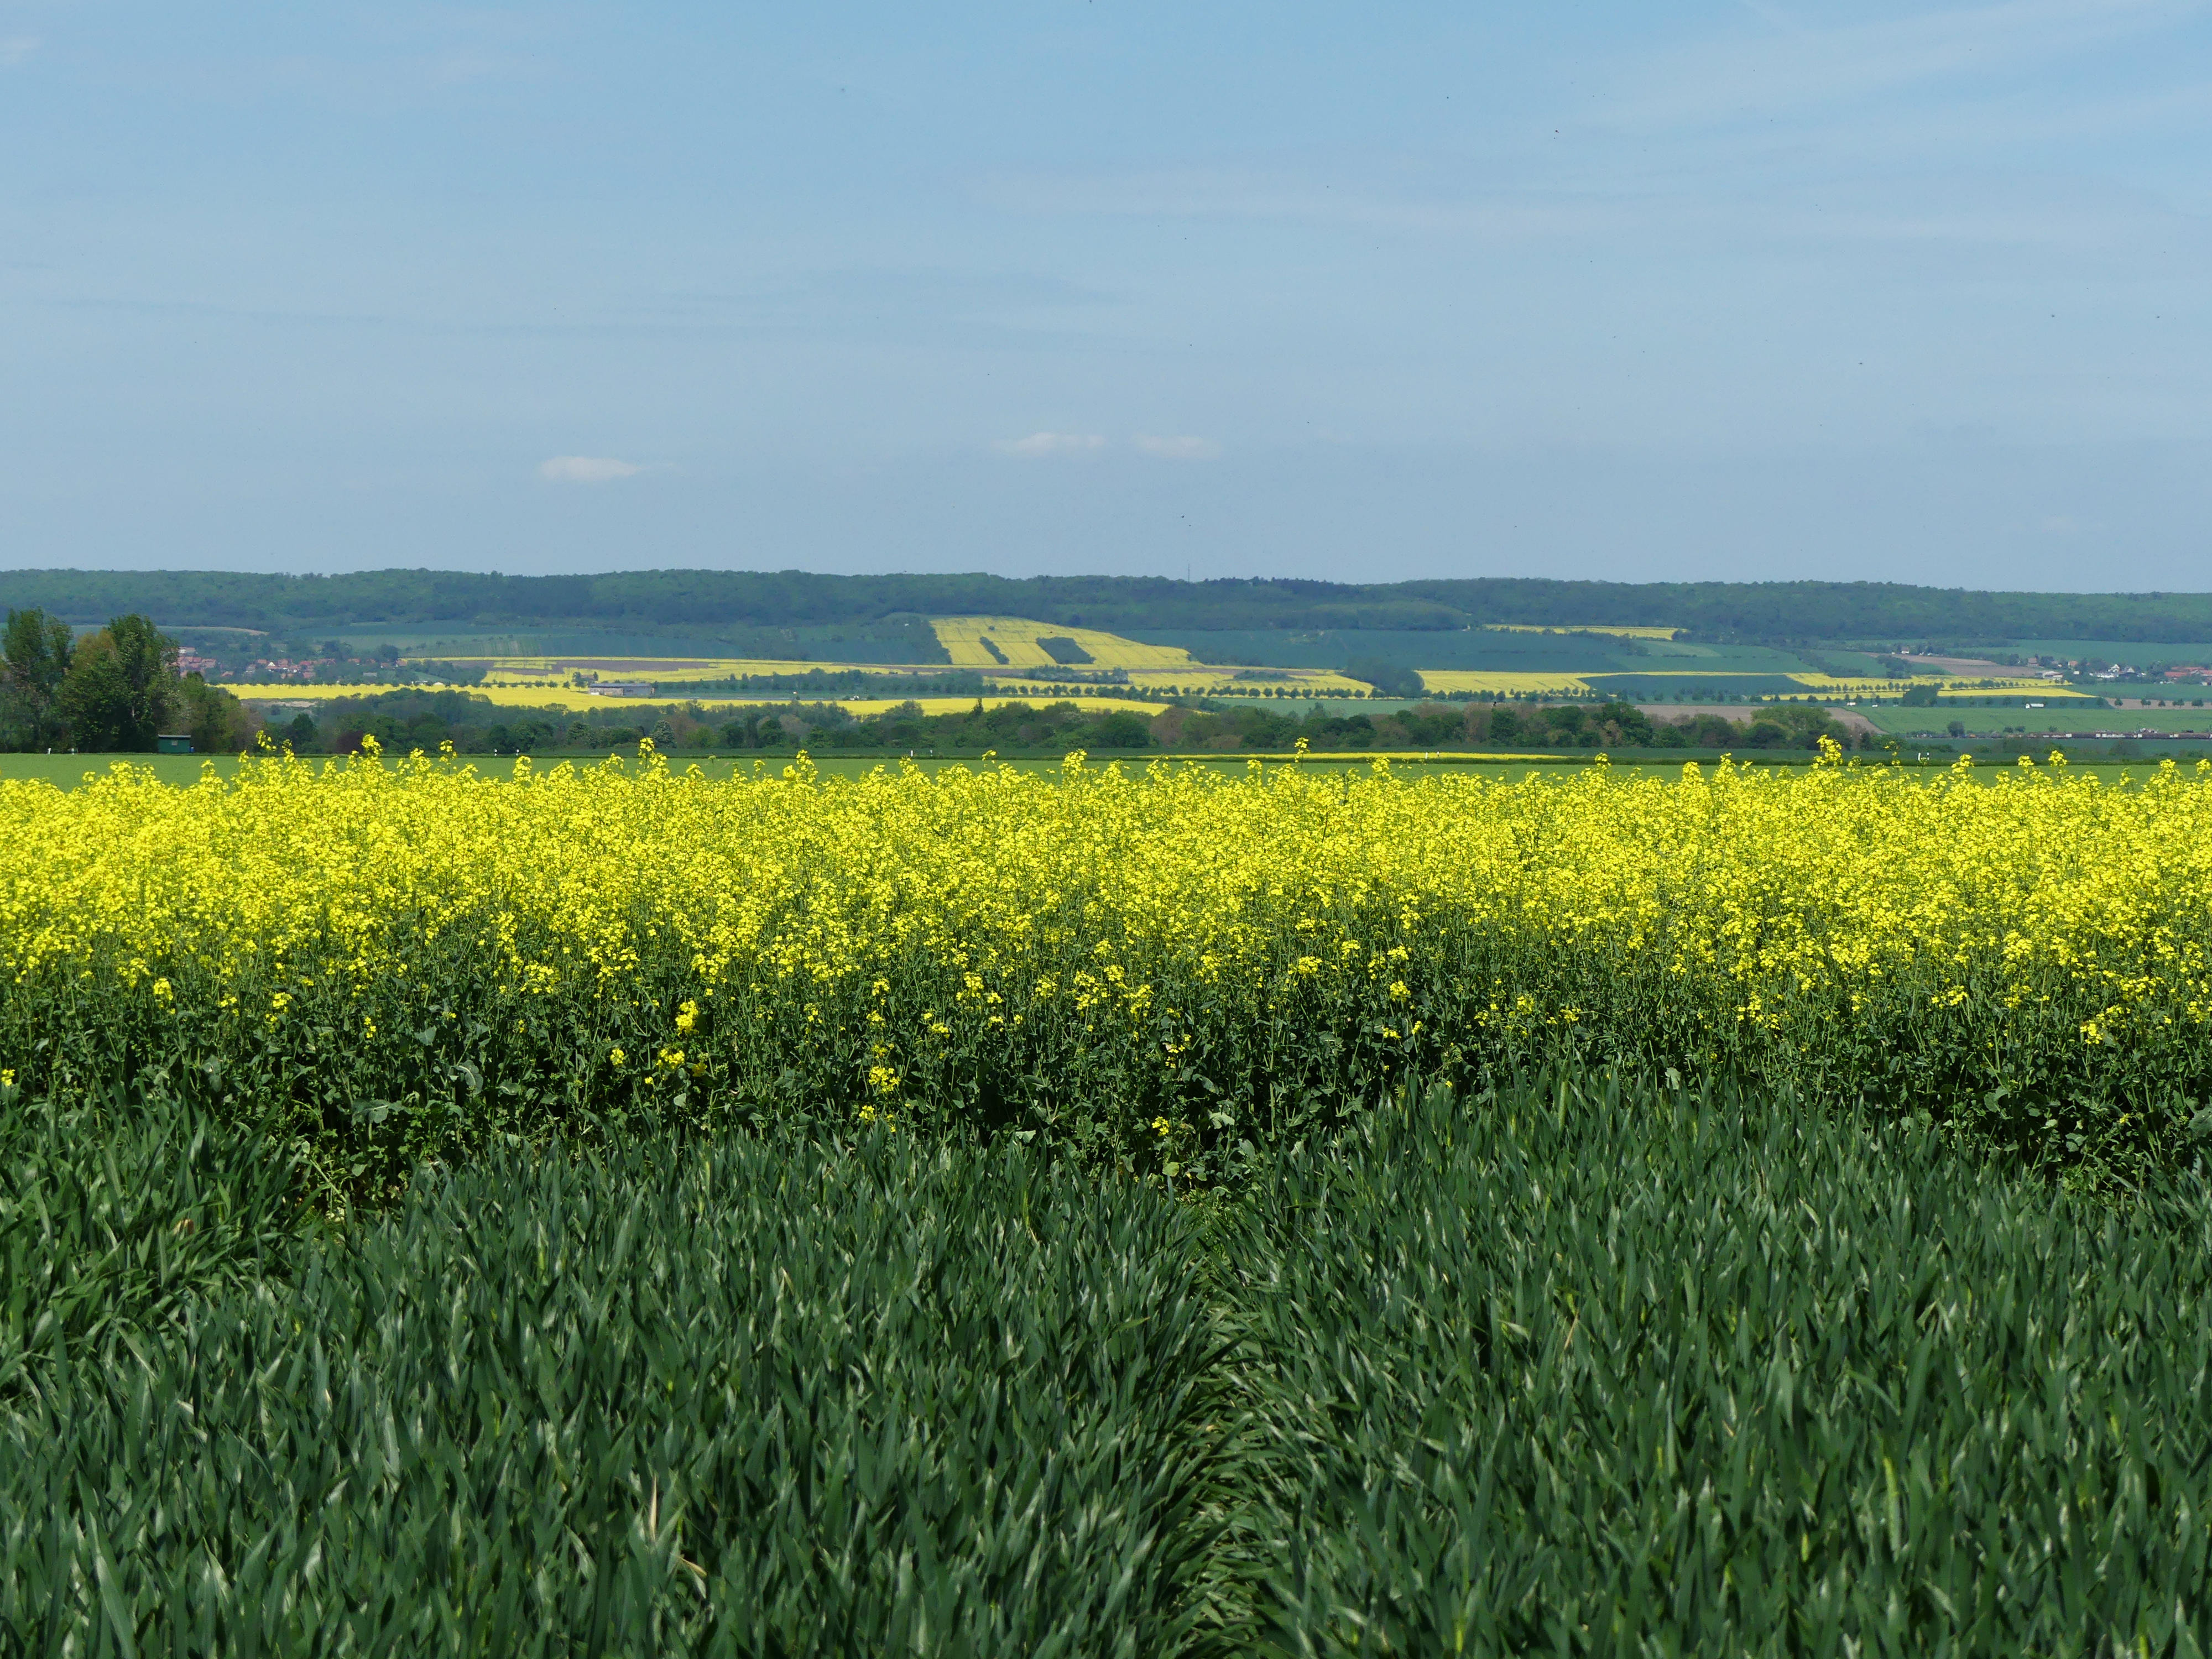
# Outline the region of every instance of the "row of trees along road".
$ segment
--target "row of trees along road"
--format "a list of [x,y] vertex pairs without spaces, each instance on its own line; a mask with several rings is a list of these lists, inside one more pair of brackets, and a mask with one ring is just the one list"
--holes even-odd
[[235,752],[252,741],[252,722],[247,711],[228,691],[207,684],[199,674],[177,675],[178,647],[145,617],[134,614],[115,617],[104,628],[77,637],[67,623],[33,609],[8,611],[0,652],[0,746],[28,750],[72,750],[82,752],[149,752],[162,733],[189,733],[196,753]]

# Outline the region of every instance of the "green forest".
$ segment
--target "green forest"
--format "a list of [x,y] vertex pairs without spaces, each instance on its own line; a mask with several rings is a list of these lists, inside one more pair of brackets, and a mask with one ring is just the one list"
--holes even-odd
[[917,617],[996,613],[1129,634],[1171,630],[1449,630],[1489,623],[1670,627],[1711,639],[1765,641],[2065,639],[2137,642],[2212,640],[2212,594],[1999,592],[1868,582],[1620,583],[1492,577],[1359,585],[1280,579],[1178,580],[1166,578],[1086,576],[1011,579],[983,574],[840,576],[798,572],[672,570],[543,577],[398,569],[322,576],[179,571],[104,572],[53,569],[0,572],[0,605],[44,611],[77,624],[130,611],[149,614],[167,627],[231,627],[276,631],[431,623],[612,629],[696,640],[744,638],[748,629],[890,625],[892,638],[912,636]]

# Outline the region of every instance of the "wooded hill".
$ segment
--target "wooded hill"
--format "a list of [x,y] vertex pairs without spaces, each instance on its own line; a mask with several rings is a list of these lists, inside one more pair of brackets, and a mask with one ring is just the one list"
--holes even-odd
[[277,631],[434,623],[614,629],[696,640],[746,628],[863,624],[897,616],[1005,615],[1124,633],[1158,629],[1455,629],[1481,623],[1671,626],[1700,637],[1775,641],[2065,639],[2176,642],[2212,640],[2212,594],[1999,592],[1873,583],[1620,583],[1497,578],[1352,585],[1283,579],[1204,580],[1094,576],[1010,579],[981,574],[840,576],[795,572],[673,570],[542,577],[397,569],[325,576],[289,576],[216,572],[0,571],[0,608],[39,608],[82,626],[138,611],[169,627],[242,627]]

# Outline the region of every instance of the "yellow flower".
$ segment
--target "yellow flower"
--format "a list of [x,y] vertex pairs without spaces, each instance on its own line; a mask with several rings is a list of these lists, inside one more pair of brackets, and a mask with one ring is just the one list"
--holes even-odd
[[466,1030],[511,1073],[622,1036],[676,1071],[885,1099],[1001,1060],[1041,1090],[1110,1085],[1177,1123],[1206,1091],[1323,1053],[1319,1039],[1410,1044],[1402,1063],[1428,1066],[1460,1042],[1474,1065],[1516,1045],[1607,1039],[1676,1043],[1671,1060],[1764,1062],[1924,1032],[1985,1089],[2004,1085],[2033,1037],[2071,1064],[2179,1076],[2212,1066],[2212,769],[2148,769],[2127,785],[2057,764],[1917,773],[1825,755],[1816,767],[1610,768],[1509,781],[1468,768],[1420,779],[1285,766],[1224,775],[1196,765],[1067,766],[1048,776],[995,766],[830,779],[808,763],[727,781],[677,773],[647,744],[637,759],[483,775],[459,759],[361,757],[328,769],[276,754],[182,789],[126,764],[67,793],[40,781],[0,781],[0,984],[16,1030],[52,1026],[74,1041],[141,994],[231,1063],[340,1065],[378,1036],[378,1020],[324,1012],[373,1006],[401,1031]]

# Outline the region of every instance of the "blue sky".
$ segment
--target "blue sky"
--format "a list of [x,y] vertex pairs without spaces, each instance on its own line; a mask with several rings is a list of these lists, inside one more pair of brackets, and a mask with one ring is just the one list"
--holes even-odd
[[2138,0],[2010,0],[1961,7],[1667,3],[1476,8],[1378,3],[456,7],[0,0],[0,564],[323,570],[415,564],[524,572],[675,566],[1397,578],[1496,574],[1644,579],[1824,577],[2069,588],[2212,588],[2212,18],[2206,5]]

